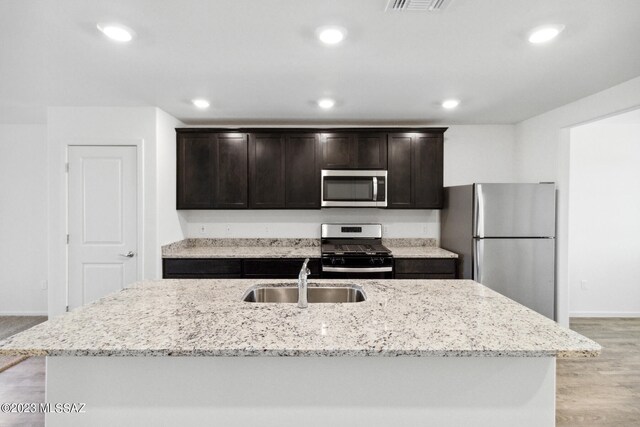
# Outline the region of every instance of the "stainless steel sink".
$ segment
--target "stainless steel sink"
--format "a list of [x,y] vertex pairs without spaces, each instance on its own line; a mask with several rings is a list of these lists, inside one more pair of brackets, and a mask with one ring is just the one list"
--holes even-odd
[[[366,296],[362,288],[356,285],[351,285],[324,287],[317,287],[312,285],[308,287],[308,303],[352,303],[365,301]],[[248,290],[243,297],[242,300],[246,302],[261,303],[298,303],[298,286],[256,286]]]

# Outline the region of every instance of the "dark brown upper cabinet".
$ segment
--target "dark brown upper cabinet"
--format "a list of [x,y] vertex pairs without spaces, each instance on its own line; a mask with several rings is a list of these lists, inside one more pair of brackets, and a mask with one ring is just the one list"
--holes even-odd
[[388,208],[441,209],[443,202],[443,133],[396,133],[389,134],[388,149],[389,160],[388,165]]
[[178,134],[177,143],[177,209],[211,209],[215,207],[215,199],[213,190],[215,182],[214,160],[215,148],[212,136],[208,134]]
[[361,133],[320,133],[321,149],[321,169],[386,169],[387,165],[387,133],[367,132]]
[[222,209],[239,209],[248,207],[248,146],[247,135],[242,133],[221,133],[215,135],[215,139],[216,153],[214,166],[216,175],[215,186],[215,208]]
[[248,146],[247,135],[242,133],[187,133],[178,135],[177,146],[177,209],[231,209],[246,208],[248,204],[248,187],[247,164]]
[[311,133],[309,134],[294,134],[285,136],[285,177],[286,207],[292,209],[320,209],[320,191],[319,148],[319,142],[317,134]]
[[286,204],[285,193],[285,137],[280,134],[251,134],[249,140],[249,207],[254,209],[267,208],[274,209],[285,208]]
[[443,139],[444,128],[399,129],[395,128],[296,129],[290,128],[267,129],[253,128],[233,129],[179,128],[177,132],[177,209],[320,209],[320,169],[388,169],[388,208],[408,208],[437,209],[442,207]]

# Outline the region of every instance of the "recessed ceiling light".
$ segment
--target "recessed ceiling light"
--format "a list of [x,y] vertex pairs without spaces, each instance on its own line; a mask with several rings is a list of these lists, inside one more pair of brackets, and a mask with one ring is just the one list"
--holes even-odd
[[460,101],[456,99],[449,99],[442,102],[442,107],[446,109],[453,109],[457,107],[459,105]]
[[320,41],[328,45],[335,45],[343,41],[346,36],[346,31],[344,28],[336,26],[324,26],[317,29],[316,33]]
[[534,28],[530,33],[528,39],[530,43],[537,44],[544,43],[549,41],[555,38],[565,28],[564,25],[546,25],[540,27]]
[[210,105],[209,101],[208,101],[204,99],[196,99],[192,100],[193,105],[200,109],[205,109],[209,107]]
[[327,110],[333,108],[335,105],[335,100],[328,98],[323,98],[318,101],[318,106],[323,109]]
[[128,42],[132,40],[135,34],[131,29],[125,26],[119,24],[111,23],[98,23],[97,28],[106,36],[115,41],[120,42]]

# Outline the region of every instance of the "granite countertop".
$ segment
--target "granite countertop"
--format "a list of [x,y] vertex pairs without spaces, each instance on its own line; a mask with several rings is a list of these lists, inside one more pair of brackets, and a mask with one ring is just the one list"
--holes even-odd
[[303,238],[297,239],[280,238],[276,239],[260,238],[231,238],[209,239],[189,238],[162,247],[162,258],[169,258],[321,258],[320,239],[307,239]]
[[600,349],[598,344],[473,281],[461,280],[313,280],[309,286],[354,283],[362,286],[367,296],[365,302],[344,304],[309,304],[308,309],[299,309],[296,304],[248,303],[240,300],[247,288],[257,284],[283,284],[283,280],[220,280],[163,280],[142,282],[91,304],[60,316],[0,342],[0,354],[12,354],[60,356],[371,356],[492,357],[587,357],[599,355]]
[[[191,238],[162,246],[162,258],[321,258],[320,240],[305,238],[294,239],[290,238],[254,238],[204,239]],[[383,243],[391,250],[394,257],[403,258],[457,258],[458,255],[435,246],[435,239],[415,239],[393,238],[391,239],[383,239]]]

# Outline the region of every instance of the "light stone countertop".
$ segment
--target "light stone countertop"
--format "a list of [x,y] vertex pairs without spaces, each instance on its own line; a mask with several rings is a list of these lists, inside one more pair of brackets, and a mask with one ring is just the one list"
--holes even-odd
[[600,345],[473,281],[463,280],[313,280],[309,286],[354,283],[362,286],[367,296],[365,302],[342,304],[309,304],[308,309],[299,309],[294,303],[244,303],[241,298],[247,289],[256,284],[283,284],[284,280],[164,280],[140,282],[129,288],[29,329],[0,343],[0,354],[12,354],[60,356],[335,356],[512,357],[587,357],[599,355]]
[[[243,238],[233,239],[186,239],[162,247],[162,258],[321,258],[320,240],[303,238],[298,239],[284,238],[280,239],[256,238]],[[401,258],[457,258],[458,254],[436,247],[434,239],[410,239],[394,238],[392,239],[383,239],[383,243],[391,250],[394,257]]]

